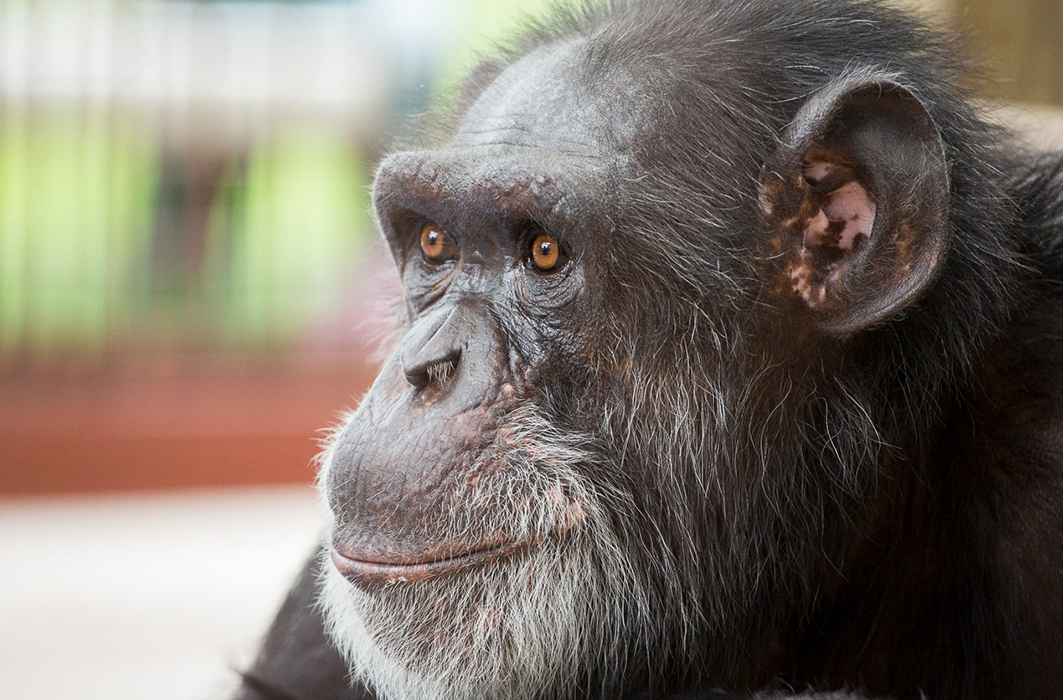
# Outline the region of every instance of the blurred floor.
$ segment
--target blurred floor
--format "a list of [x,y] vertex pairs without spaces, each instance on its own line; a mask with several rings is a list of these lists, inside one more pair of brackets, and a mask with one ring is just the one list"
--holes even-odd
[[0,698],[16,700],[205,700],[223,698],[234,683],[233,669],[245,666],[290,583],[319,536],[319,518],[314,490],[302,486],[235,489],[174,494],[0,500]]

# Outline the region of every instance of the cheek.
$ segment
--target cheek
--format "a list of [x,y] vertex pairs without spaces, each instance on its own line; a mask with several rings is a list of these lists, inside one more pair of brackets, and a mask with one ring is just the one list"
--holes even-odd
[[518,262],[509,268],[503,278],[503,288],[505,297],[526,308],[529,313],[533,313],[537,310],[548,312],[571,308],[576,302],[585,287],[585,280],[582,267],[577,260],[569,260],[565,265],[556,271],[542,272],[531,269],[528,265]]

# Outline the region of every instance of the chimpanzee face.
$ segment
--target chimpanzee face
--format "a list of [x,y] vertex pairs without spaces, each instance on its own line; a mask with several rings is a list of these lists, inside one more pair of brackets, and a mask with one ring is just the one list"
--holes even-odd
[[[651,75],[595,62],[595,43],[580,37],[542,46],[493,76],[468,105],[450,139],[437,149],[394,154],[381,165],[373,192],[377,216],[401,274],[408,328],[363,403],[333,437],[320,481],[331,516],[324,604],[334,637],[356,672],[387,698],[567,698],[580,683],[622,689],[632,675],[704,661],[751,612],[763,590],[757,561],[787,561],[786,521],[806,516],[812,501],[787,502],[782,490],[803,475],[804,446],[788,437],[806,414],[777,411],[793,385],[794,346],[823,365],[837,350],[837,339],[883,321],[914,300],[932,279],[943,253],[947,181],[939,135],[919,101],[887,76],[869,72],[841,75],[806,100],[774,144],[767,117],[733,133],[713,133],[716,112],[653,103],[670,78],[659,66]],[[701,133],[698,149],[687,146],[683,134]]]

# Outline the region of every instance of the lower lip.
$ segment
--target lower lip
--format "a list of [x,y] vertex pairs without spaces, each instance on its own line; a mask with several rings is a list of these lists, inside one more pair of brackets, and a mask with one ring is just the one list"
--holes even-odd
[[419,582],[454,573],[464,569],[480,565],[501,558],[511,556],[526,548],[527,544],[509,544],[489,547],[441,559],[418,562],[367,560],[350,553],[343,553],[334,547],[330,550],[332,561],[337,570],[352,583],[367,585],[393,584],[403,582]]

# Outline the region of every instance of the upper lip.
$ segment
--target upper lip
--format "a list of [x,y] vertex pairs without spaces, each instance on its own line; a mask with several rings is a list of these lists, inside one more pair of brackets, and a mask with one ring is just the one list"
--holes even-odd
[[504,542],[500,543],[487,543],[455,551],[393,557],[346,549],[333,544],[331,551],[331,558],[336,569],[353,583],[373,584],[392,583],[402,581],[420,581],[451,573],[496,559],[514,554],[527,547],[532,543],[520,542]]

